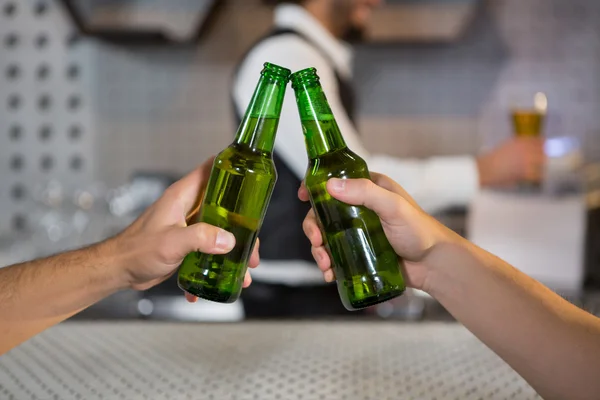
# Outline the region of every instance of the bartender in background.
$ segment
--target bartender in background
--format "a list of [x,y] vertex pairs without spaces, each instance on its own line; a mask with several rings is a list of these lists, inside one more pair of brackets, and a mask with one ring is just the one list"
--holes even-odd
[[[369,153],[362,141],[369,141],[367,136],[359,136],[355,122],[355,100],[352,88],[352,52],[345,40],[359,39],[373,8],[380,4],[381,0],[270,0],[265,3],[275,4],[274,25],[270,33],[257,42],[243,58],[236,71],[232,89],[234,108],[238,122],[251,98],[255,85],[255,79],[266,60],[297,71],[309,67],[316,67],[333,112],[348,146],[367,161],[370,169],[388,175],[403,186],[427,212],[432,213],[454,206],[466,206],[481,187],[508,185],[525,180],[540,181],[544,157],[542,140],[533,138],[509,140],[498,148],[480,157],[434,157],[427,160],[401,159],[383,155]],[[284,103],[277,136],[274,157],[279,176],[260,235],[262,267],[254,276],[255,284],[242,295],[247,317],[312,316],[347,314],[338,298],[335,286],[323,286],[321,273],[313,262],[310,244],[303,234],[301,226],[310,206],[298,201],[297,191],[307,169],[307,159],[301,126],[294,99],[294,92],[289,88]]]

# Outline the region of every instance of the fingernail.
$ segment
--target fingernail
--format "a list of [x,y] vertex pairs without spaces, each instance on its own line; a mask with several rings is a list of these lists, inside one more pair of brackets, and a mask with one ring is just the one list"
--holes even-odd
[[341,179],[337,179],[335,178],[330,180],[331,184],[331,189],[332,191],[340,193],[344,191],[346,184],[345,180]]
[[220,249],[225,250],[231,249],[234,247],[235,243],[235,237],[231,233],[224,230],[219,230],[216,240],[216,247]]

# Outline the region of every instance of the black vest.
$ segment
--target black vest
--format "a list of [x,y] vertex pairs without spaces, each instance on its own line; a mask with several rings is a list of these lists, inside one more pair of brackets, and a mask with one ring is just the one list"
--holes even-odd
[[[278,175],[278,179],[260,232],[260,251],[261,259],[270,260],[302,260],[314,262],[311,252],[311,246],[302,229],[302,223],[310,208],[310,204],[301,202],[296,195],[301,182],[287,165],[285,160],[279,156],[276,147],[273,156]],[[355,98],[351,83],[341,77],[333,67],[338,86],[340,99],[344,108],[353,123],[354,122]],[[264,41],[277,36],[286,35],[295,35],[303,39],[322,54],[333,65],[328,55],[315,44],[303,35],[291,29],[276,29],[259,40],[244,57],[236,69],[235,76],[249,52],[255,47]],[[241,123],[242,115],[240,115],[234,102],[233,107],[237,124]]]

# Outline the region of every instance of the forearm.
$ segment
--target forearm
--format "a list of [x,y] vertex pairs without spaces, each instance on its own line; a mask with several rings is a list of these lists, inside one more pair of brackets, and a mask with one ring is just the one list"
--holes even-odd
[[126,279],[119,271],[121,261],[113,249],[112,242],[105,242],[90,247],[31,262],[0,269],[0,355],[32,336],[57,323],[126,286]]
[[516,370],[546,399],[595,399],[600,390],[600,320],[570,304],[541,284],[492,255],[465,240],[452,236],[451,240],[432,253],[428,263],[431,269],[426,289],[461,322]]

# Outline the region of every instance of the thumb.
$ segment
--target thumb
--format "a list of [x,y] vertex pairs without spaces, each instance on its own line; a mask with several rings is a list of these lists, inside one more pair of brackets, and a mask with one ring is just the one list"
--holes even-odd
[[345,203],[353,205],[362,205],[374,211],[383,220],[390,222],[404,215],[411,206],[405,199],[400,196],[377,185],[369,179],[339,179],[335,178],[329,180],[327,184],[327,190],[333,197]]
[[195,251],[211,254],[224,254],[230,252],[235,245],[235,239],[234,235],[220,228],[204,223],[199,223],[184,227],[177,227],[172,229],[165,240],[170,247],[176,249],[177,257],[184,257],[188,254]]

